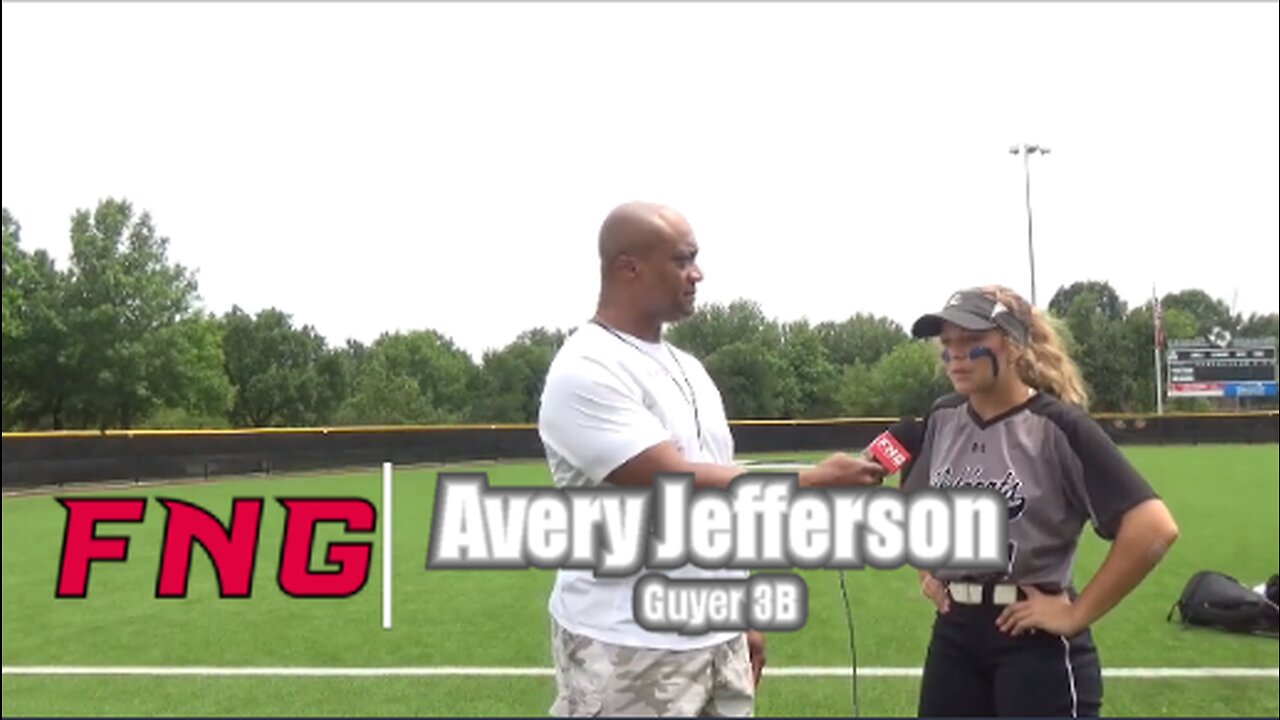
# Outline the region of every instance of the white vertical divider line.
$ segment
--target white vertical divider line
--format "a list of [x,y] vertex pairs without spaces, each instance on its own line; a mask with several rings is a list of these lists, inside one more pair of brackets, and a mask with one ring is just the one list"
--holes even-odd
[[382,482],[383,534],[382,561],[382,626],[384,630],[390,630],[392,626],[392,473],[392,462],[383,462]]

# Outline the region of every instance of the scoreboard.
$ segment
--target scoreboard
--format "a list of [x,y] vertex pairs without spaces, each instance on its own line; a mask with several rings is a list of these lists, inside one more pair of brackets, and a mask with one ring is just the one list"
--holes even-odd
[[1170,341],[1167,351],[1167,397],[1273,397],[1277,395],[1276,340],[1268,339],[1236,339],[1226,346],[1212,346],[1202,341]]

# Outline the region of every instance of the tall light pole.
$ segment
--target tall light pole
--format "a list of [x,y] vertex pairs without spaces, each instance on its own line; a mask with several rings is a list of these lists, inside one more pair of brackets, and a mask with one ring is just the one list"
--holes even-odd
[[1033,144],[1024,144],[1020,146],[1015,145],[1010,147],[1009,152],[1013,155],[1022,155],[1024,160],[1024,166],[1027,220],[1028,248],[1030,267],[1030,302],[1033,307],[1037,306],[1036,295],[1035,266],[1032,227],[1031,193],[1030,184],[1029,159],[1032,154],[1037,153],[1044,155],[1050,152],[1049,148]]

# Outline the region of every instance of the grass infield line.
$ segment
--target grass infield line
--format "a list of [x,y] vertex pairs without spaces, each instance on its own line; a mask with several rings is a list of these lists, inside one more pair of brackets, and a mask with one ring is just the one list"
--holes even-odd
[[[3,666],[3,676],[49,676],[56,677],[79,676],[217,677],[539,677],[554,676],[553,668],[527,667],[260,667],[167,666]],[[1186,668],[1130,667],[1102,669],[1104,677],[1150,679],[1187,678],[1243,678],[1280,679],[1280,668],[1244,667]],[[765,674],[776,677],[849,677],[849,667],[791,667],[765,668]],[[916,667],[865,667],[858,670],[859,677],[920,677],[923,669]]]

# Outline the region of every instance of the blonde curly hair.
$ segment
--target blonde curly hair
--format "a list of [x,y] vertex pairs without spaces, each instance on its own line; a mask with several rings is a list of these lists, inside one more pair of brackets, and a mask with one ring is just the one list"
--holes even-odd
[[[1052,318],[1031,305],[1017,293],[1004,286],[992,285],[979,288],[982,293],[1007,307],[1027,327],[1027,343],[1019,345],[1024,351],[1015,363],[1016,370],[1024,383],[1039,391],[1047,392],[1067,403],[1086,409],[1089,401],[1087,388],[1078,367],[1069,354]],[[1018,344],[1017,340],[1010,337],[1011,342]]]

